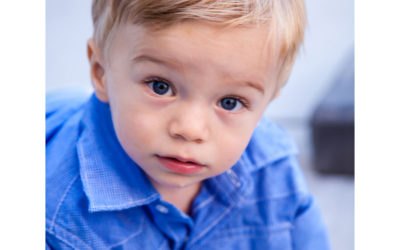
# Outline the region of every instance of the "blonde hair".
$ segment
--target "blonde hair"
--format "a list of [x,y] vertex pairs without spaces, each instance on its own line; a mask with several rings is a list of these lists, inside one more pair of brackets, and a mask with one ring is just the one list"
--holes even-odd
[[272,33],[279,43],[280,48],[281,68],[279,75],[279,81],[281,84],[286,82],[291,70],[298,50],[303,41],[306,18],[305,9],[303,0],[93,0],[92,5],[92,16],[94,28],[93,38],[100,50],[104,53],[116,27],[122,24],[128,23],[144,25],[150,28],[159,29],[167,27],[185,21],[206,21],[229,26],[237,26],[249,24],[269,24]]

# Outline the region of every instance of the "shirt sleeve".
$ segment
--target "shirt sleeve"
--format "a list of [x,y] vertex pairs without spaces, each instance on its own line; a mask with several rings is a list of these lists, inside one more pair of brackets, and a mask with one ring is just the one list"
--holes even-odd
[[292,234],[293,240],[293,249],[299,250],[303,249],[314,250],[331,250],[326,229],[318,206],[312,196],[308,196],[305,200],[307,200],[300,207],[297,212],[294,222],[294,226]]
[[64,122],[80,109],[87,99],[89,95],[78,91],[74,92],[70,91],[60,92],[46,93],[46,142],[48,142],[52,137],[64,123]]

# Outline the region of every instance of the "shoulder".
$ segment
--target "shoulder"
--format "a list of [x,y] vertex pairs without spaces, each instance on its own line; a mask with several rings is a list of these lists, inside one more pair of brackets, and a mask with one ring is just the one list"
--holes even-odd
[[[79,172],[79,165],[76,150],[76,144],[79,134],[79,126],[81,115],[86,98],[80,93],[75,94],[70,92],[60,92],[48,94],[46,98],[46,182],[47,206],[52,204],[49,199],[54,197],[68,187]],[[50,207],[47,208],[51,211]]]
[[298,152],[297,147],[293,139],[285,129],[276,123],[264,117],[259,123],[255,129],[248,145],[244,153],[242,158],[244,157],[246,162],[252,166],[254,170],[264,167],[282,159],[286,158],[290,156],[296,156]]
[[[89,97],[80,92],[62,91],[47,94],[46,99],[46,176],[49,178],[61,171],[62,166],[76,165],[76,142],[80,133],[79,128],[80,122],[85,104]],[[67,169],[71,169],[69,166]]]
[[[310,210],[313,206],[313,201],[297,159],[297,148],[292,138],[282,127],[267,119],[263,119],[255,130],[245,151],[238,162],[232,169],[242,183],[240,190],[245,190],[241,193],[237,207],[231,211],[231,215],[225,224],[221,224],[219,231],[212,236],[212,243],[228,244],[232,242],[232,238],[242,237],[249,234],[249,239],[235,242],[235,246],[242,249],[246,249],[256,246],[267,249],[291,249],[297,242],[297,238],[302,238],[299,227],[313,227],[309,224],[298,221],[299,215],[304,214],[310,211],[308,218],[312,217],[316,221],[320,218],[319,214]],[[304,249],[318,249],[314,248],[299,248]],[[294,237],[294,231],[298,236]]]
[[[123,211],[116,209],[111,209],[95,212],[89,211],[89,197],[87,191],[87,186],[83,185],[82,177],[85,173],[82,167],[82,159],[90,161],[85,155],[79,155],[77,145],[84,139],[84,135],[90,136],[93,128],[84,123],[93,118],[89,115],[98,111],[93,108],[93,99],[87,95],[68,93],[57,93],[47,96],[46,133],[46,239],[49,245],[58,249],[109,249],[125,242],[144,231],[146,221],[140,207]],[[104,169],[100,169],[100,174],[104,174]],[[120,233],[114,234],[116,228]],[[99,161],[95,164],[101,165]],[[91,150],[96,148],[86,148]],[[117,186],[112,186],[117,190]]]
[[241,160],[244,167],[249,176],[249,180],[251,184],[251,191],[247,197],[248,203],[259,203],[267,202],[270,204],[284,204],[287,208],[292,207],[292,213],[299,204],[305,200],[309,199],[310,194],[304,177],[297,159],[298,149],[292,137],[279,125],[269,120],[264,118],[257,127]]
[[[67,236],[67,232],[57,232],[63,229],[57,224],[57,220],[65,216],[62,214],[69,209],[65,206],[75,206],[85,198],[80,182],[79,171],[79,164],[76,152],[76,143],[79,133],[79,123],[84,106],[87,101],[89,95],[80,92],[64,91],[60,92],[47,93],[46,98],[46,230],[50,234]],[[76,246],[79,241],[78,239],[74,245]]]
[[73,115],[77,113],[83,109],[83,107],[89,96],[88,94],[83,92],[75,91],[67,90],[69,91],[62,91],[47,93],[46,96],[46,143],[62,128],[65,123],[73,117]]
[[[280,242],[291,243],[287,247],[293,247],[300,249],[330,249],[327,233],[318,205],[308,188],[307,183],[297,159],[297,150],[291,137],[281,128],[275,124],[268,122],[261,128],[253,139],[253,147],[256,145],[260,147],[248,153],[253,162],[257,167],[250,171],[252,186],[251,190],[244,201],[246,211],[244,217],[250,214],[254,217],[261,218],[258,223],[268,227],[265,231],[277,238],[286,239]],[[277,240],[273,240],[270,245],[276,244]],[[261,156],[266,157],[261,161]],[[265,144],[269,142],[268,146]]]

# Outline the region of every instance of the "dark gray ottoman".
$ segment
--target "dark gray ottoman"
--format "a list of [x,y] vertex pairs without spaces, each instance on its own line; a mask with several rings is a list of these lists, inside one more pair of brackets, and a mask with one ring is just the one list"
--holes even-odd
[[342,69],[340,69],[337,76],[334,80],[332,87],[324,97],[315,110],[313,114],[311,123],[312,129],[312,135],[314,158],[314,166],[319,172],[326,173],[349,174],[354,174],[354,55],[352,51],[350,56],[345,62]]

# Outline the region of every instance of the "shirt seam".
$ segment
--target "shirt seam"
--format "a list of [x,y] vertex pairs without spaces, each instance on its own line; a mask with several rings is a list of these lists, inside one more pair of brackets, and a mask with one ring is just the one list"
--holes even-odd
[[125,244],[127,242],[134,237],[139,234],[143,231],[144,221],[144,217],[142,217],[139,228],[136,232],[133,233],[125,239],[117,243],[110,245],[109,248],[111,248],[121,245]]
[[140,205],[144,205],[143,204],[151,201],[157,198],[158,194],[154,194],[146,198],[140,200],[136,200],[132,202],[121,205],[122,204],[114,205],[93,205],[93,207],[89,208],[90,213],[91,212],[95,212],[104,210],[107,211],[118,210],[122,210],[126,209]]
[[309,195],[309,193],[305,191],[301,191],[300,189],[300,191],[289,193],[287,193],[279,195],[268,197],[256,199],[249,200],[245,200],[246,203],[255,203],[263,201],[268,201],[273,200],[282,199],[293,196],[300,195],[305,195],[305,196]]
[[237,187],[241,185],[241,183],[238,176],[237,175],[232,169],[228,169],[226,172],[228,176],[229,176],[232,183]]
[[254,169],[253,169],[249,172],[254,172],[260,169],[272,166],[278,162],[285,160],[287,160],[294,157],[298,154],[296,151],[291,151],[293,152],[288,151],[288,152],[283,153],[275,157],[271,157],[273,158],[271,159],[266,160],[261,163],[255,163],[254,165]]
[[[215,183],[215,187],[218,191],[216,192],[220,194],[225,194],[224,196],[228,199],[230,204],[234,203],[233,202],[233,198],[229,195],[226,195],[226,190],[223,190],[220,186],[219,184],[218,186],[218,182]],[[230,178],[226,178],[221,180],[229,186],[232,186],[233,184]],[[231,176],[226,176],[229,177]]]
[[235,205],[232,205],[226,209],[224,213],[218,217],[215,221],[201,232],[197,237],[192,240],[188,246],[190,246],[192,245],[205,235],[206,231],[207,232],[213,227],[227,214],[231,211],[234,206]]
[[[244,229],[257,230],[262,230],[275,231],[279,231],[288,229],[292,229],[294,227],[293,223],[287,222],[285,222],[275,226],[248,226],[236,227],[232,229],[228,230],[231,232],[239,232]],[[216,235],[218,235],[217,233]]]
[[79,174],[77,174],[72,180],[70,183],[67,187],[61,199],[57,205],[56,209],[52,218],[52,219],[49,230],[53,230],[54,229],[55,221],[57,216],[62,203],[63,203],[67,195],[67,194],[72,186],[78,178],[79,176]]
[[197,212],[200,209],[204,207],[214,200],[215,199],[215,195],[211,195],[210,197],[205,200],[195,207],[194,207],[192,212],[193,214]]
[[47,229],[46,230],[47,232],[52,235],[59,240],[65,244],[72,248],[74,248],[74,245],[72,244],[68,241],[63,238],[58,236],[58,235],[51,231]]
[[47,229],[45,230],[54,236],[58,239],[64,242],[75,249],[77,248],[72,243],[68,241],[63,237],[62,237],[54,231],[54,228],[61,231],[66,234],[70,235],[73,238],[78,242],[86,247],[86,248],[91,249],[84,241],[77,236],[61,226],[56,224],[53,224],[53,230]]
[[[275,227],[267,226],[263,228],[256,228],[259,230],[264,231],[264,230],[269,233],[278,233],[286,231],[287,233],[291,235],[294,227],[295,226],[291,223],[285,223],[285,224],[279,227]],[[229,232],[234,234],[233,236],[236,237],[245,237],[245,239],[248,239],[252,237],[263,237],[264,235],[253,234],[249,235],[245,234],[240,230],[244,228],[239,228],[233,229]],[[232,236],[233,235],[223,235],[222,233],[218,233],[213,235],[216,239],[212,241],[215,242],[222,242],[232,238]],[[209,242],[205,242],[199,245],[200,247],[209,244]]]
[[[90,212],[107,211],[118,210],[122,210],[130,208],[147,203],[154,200],[158,197],[158,193],[155,193],[148,197],[139,200],[135,200],[131,202],[122,204],[104,205],[95,204],[98,203],[95,198],[94,200],[92,194],[87,187],[91,186],[89,181],[88,180],[87,171],[80,171],[82,175],[81,176],[83,187],[84,192],[90,202],[88,210]],[[84,149],[82,144],[78,143],[77,146],[77,151],[80,163],[86,164],[85,150]]]

